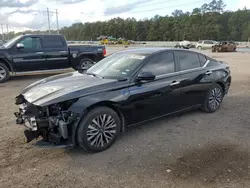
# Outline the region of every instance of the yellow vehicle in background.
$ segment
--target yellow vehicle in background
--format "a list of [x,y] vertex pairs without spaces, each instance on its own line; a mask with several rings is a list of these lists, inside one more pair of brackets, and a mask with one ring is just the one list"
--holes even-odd
[[101,42],[102,45],[108,45],[109,42],[107,38],[106,39],[102,39]]
[[111,36],[101,36],[96,39],[100,41],[98,42],[102,45],[115,45],[117,44],[128,45],[131,43],[123,38],[119,38],[117,39]]

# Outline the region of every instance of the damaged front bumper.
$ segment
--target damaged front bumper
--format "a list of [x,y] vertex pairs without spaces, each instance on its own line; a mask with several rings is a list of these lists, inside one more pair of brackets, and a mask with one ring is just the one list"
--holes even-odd
[[16,120],[16,124],[24,124],[25,126],[24,134],[26,138],[27,142],[28,143],[37,138],[38,138],[39,135],[37,133],[37,125],[35,117],[25,118],[20,111],[19,112],[15,112],[14,115],[15,115],[17,119]]
[[32,140],[37,139],[40,137],[43,139],[37,141],[35,145],[41,147],[51,148],[55,148],[70,147],[75,146],[75,129],[80,119],[80,115],[64,109],[66,106],[56,104],[51,106],[45,107],[39,107],[32,104],[28,102],[24,99],[20,101],[17,96],[16,103],[19,107],[19,111],[14,113],[16,120],[16,124],[23,125],[25,126],[24,134],[26,138],[27,143],[31,142]]

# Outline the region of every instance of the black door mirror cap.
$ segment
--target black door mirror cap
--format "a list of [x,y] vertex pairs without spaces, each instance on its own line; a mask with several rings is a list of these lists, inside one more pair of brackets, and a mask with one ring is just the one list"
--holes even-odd
[[156,76],[151,72],[142,72],[138,74],[137,79],[139,81],[150,81],[154,80]]

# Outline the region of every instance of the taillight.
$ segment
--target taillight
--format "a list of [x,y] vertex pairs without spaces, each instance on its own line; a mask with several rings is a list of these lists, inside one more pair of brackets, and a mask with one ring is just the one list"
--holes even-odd
[[103,52],[103,56],[106,56],[106,48],[104,46]]

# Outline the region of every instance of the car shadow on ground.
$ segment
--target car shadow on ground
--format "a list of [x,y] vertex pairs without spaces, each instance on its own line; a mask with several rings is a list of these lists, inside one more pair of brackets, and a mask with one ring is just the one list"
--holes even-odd
[[[140,133],[141,130],[145,130],[148,132],[153,131],[153,129],[155,129],[159,128],[163,126],[170,121],[174,121],[182,117],[187,116],[193,116],[198,113],[204,113],[200,111],[202,110],[196,109],[195,110],[184,112],[178,113],[176,114],[163,117],[153,120],[151,120],[147,122],[137,124],[126,128],[125,132],[120,133],[119,137],[117,138],[116,142],[120,142],[121,141],[125,138],[129,138],[129,137],[134,135],[134,133],[142,134],[144,133]],[[70,153],[70,154],[78,156],[79,155],[93,155],[96,153],[89,153],[82,150],[78,147],[74,148],[65,149]]]
[[[229,184],[234,181],[240,181],[244,180],[248,181],[250,177],[248,176],[250,168],[250,152],[241,148],[240,145],[229,140],[223,140],[216,139],[203,145],[203,144],[199,147],[195,147],[187,149],[180,149],[181,154],[177,157],[174,157],[174,162],[170,162],[167,152],[163,150],[157,152],[161,153],[165,153],[165,157],[161,158],[160,155],[154,154],[153,156],[151,151],[146,155],[141,155],[135,150],[140,161],[144,161],[144,165],[140,166],[141,169],[148,168],[147,166],[153,166],[151,170],[156,171],[161,176],[167,176],[176,181],[184,181],[195,182],[200,185],[206,185],[220,183],[225,184],[223,185]],[[160,129],[168,123],[178,121],[179,118],[186,118],[189,116],[203,115],[199,109],[187,112],[178,114],[162,118],[135,126],[127,128],[126,132],[119,138],[115,144],[120,144],[129,138],[136,139],[132,137],[137,137],[146,132],[154,131],[156,129]],[[81,157],[96,157],[97,161],[100,157],[100,153],[87,153],[78,148],[74,148],[66,152],[73,158],[78,159]],[[102,153],[104,155],[112,157],[115,153],[116,149],[108,149]],[[171,137],[174,124],[166,134]],[[157,161],[161,161],[160,164],[156,163],[153,157],[157,157]],[[219,110],[225,110],[225,105]],[[169,146],[171,151],[174,146]],[[125,151],[121,150],[126,157]],[[131,166],[132,163],[130,164],[122,164]],[[147,155],[152,155],[151,158]],[[105,162],[108,159],[104,158]],[[166,127],[164,131],[166,132]]]
[[[79,148],[75,148],[67,151],[68,155],[72,157],[77,165],[82,165],[85,163],[78,159],[85,157],[87,161],[94,157],[97,161],[102,159],[103,161],[108,163],[115,155],[119,155],[118,159],[122,167],[116,167],[121,168],[125,167],[134,169],[137,161],[141,161],[142,165],[135,169],[143,171],[151,165],[151,170],[161,176],[167,176],[176,182],[183,181],[195,182],[200,185],[213,185],[219,183],[226,185],[230,185],[234,182],[239,182],[244,187],[243,183],[250,180],[249,174],[250,168],[250,152],[247,148],[247,143],[246,139],[249,129],[246,121],[248,105],[247,101],[250,101],[249,96],[242,96],[228,95],[220,109],[215,113],[207,114],[199,110],[195,110],[166,117],[151,121],[128,128],[117,140],[114,146],[107,150],[100,153],[88,153],[84,152]],[[136,146],[136,144],[145,141],[144,137],[152,139],[154,143],[150,143],[156,148],[143,148],[149,151],[144,151]],[[197,123],[194,121],[207,117],[207,120],[201,120],[204,124],[195,129],[196,125],[192,125],[192,122]],[[192,129],[201,138],[192,137]],[[150,138],[150,133],[161,129],[163,133],[159,131]],[[192,147],[183,148],[178,145],[180,143],[187,146],[192,145]],[[133,152],[127,149],[130,144],[133,144]],[[125,164],[126,158],[130,158],[130,162]],[[169,152],[172,152],[172,160],[170,160]],[[177,138],[175,130],[179,128],[180,134],[177,131]],[[165,138],[174,139],[174,141],[165,140]],[[152,138],[159,135],[159,139]],[[156,144],[157,140],[163,143]],[[166,134],[163,139],[162,134]],[[190,140],[185,140],[190,136]],[[245,113],[238,114],[240,111]],[[209,132],[207,137],[206,131]],[[185,125],[186,120],[188,125]],[[225,124],[221,124],[224,122],[225,118]],[[140,147],[145,145],[143,143]],[[216,123],[216,125],[211,124]]]
[[191,179],[194,181],[198,181],[202,183],[216,183],[216,181],[225,182],[229,182],[236,179],[241,180],[245,179],[249,179],[248,174],[250,166],[248,162],[250,158],[248,151],[241,150],[237,145],[225,143],[225,144],[218,143],[214,142],[216,143],[208,144],[202,148],[192,149],[184,153],[183,155],[176,159],[175,163],[167,166],[173,171],[172,176],[174,178],[183,179],[181,180]]

